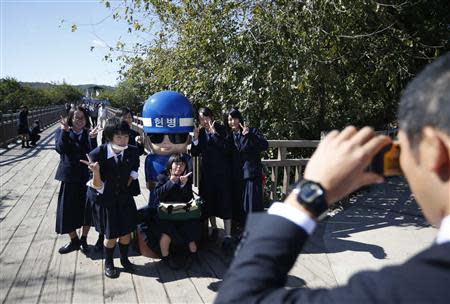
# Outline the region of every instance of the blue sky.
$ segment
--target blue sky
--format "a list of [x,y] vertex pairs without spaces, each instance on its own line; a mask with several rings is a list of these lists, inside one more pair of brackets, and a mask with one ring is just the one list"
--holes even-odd
[[[0,0],[1,16],[0,43],[1,41],[0,68],[1,77],[13,77],[20,81],[54,82],[58,83],[81,84],[93,83],[103,85],[117,85],[119,62],[109,63],[101,59],[107,54],[106,44],[114,46],[119,38],[127,42],[136,41],[136,37],[127,33],[127,25],[122,22],[116,22],[110,17],[111,13],[99,0],[57,1],[46,0],[44,1]],[[71,32],[71,24],[77,24],[78,28],[76,32]],[[111,1],[111,7],[117,6],[119,2]],[[89,51],[91,46],[96,46],[93,52]]]

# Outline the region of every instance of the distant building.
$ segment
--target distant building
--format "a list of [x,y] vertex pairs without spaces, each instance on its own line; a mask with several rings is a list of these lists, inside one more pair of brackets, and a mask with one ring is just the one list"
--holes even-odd
[[85,93],[85,97],[90,99],[98,97],[103,90],[104,92],[104,88],[103,88],[99,86],[92,86],[87,88]]

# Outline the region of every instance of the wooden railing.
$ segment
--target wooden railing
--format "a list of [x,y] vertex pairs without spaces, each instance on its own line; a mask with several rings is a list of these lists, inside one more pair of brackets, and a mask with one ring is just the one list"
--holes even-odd
[[268,140],[269,144],[269,151],[273,155],[277,155],[277,159],[262,159],[262,165],[266,168],[267,180],[266,194],[271,201],[283,199],[286,194],[288,193],[290,185],[301,178],[303,174],[304,168],[309,160],[309,157],[295,158],[288,158],[293,152],[287,150],[290,149],[295,149],[296,154],[306,155],[304,151],[298,151],[300,147],[303,150],[311,150],[306,152],[308,155],[316,148],[320,141],[318,140]]
[[[308,150],[306,154],[310,154],[317,146],[320,140],[268,140],[270,153],[266,153],[276,156],[276,158],[266,158],[262,159],[262,163],[265,168],[267,185],[265,188],[265,197],[271,200],[280,200],[288,193],[290,185],[301,178],[305,166],[309,159],[308,157],[296,158],[289,158],[293,152],[289,150],[296,150],[294,154],[305,154],[300,152],[299,149]],[[193,183],[194,187],[198,187],[200,178],[200,167],[201,159],[197,157],[193,157]],[[143,123],[140,117],[135,116],[133,122],[133,129],[143,135]],[[108,106],[108,117],[114,116],[119,110]]]
[[[34,120],[39,120],[41,129],[45,129],[45,128],[59,120],[60,116],[65,114],[65,109],[63,105],[56,105],[47,107],[32,109],[29,111],[28,118],[28,123],[31,128]],[[17,140],[18,136],[18,119],[19,113],[12,113],[4,114],[0,112],[0,146],[5,147],[9,144]]]

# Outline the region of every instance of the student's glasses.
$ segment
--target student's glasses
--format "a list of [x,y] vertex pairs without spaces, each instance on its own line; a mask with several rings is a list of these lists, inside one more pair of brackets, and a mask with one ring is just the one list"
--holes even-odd
[[172,144],[181,144],[186,142],[189,134],[187,133],[173,133],[169,134],[159,133],[149,133],[148,136],[151,142],[155,144],[159,144],[163,142],[165,136],[167,135],[169,139]]

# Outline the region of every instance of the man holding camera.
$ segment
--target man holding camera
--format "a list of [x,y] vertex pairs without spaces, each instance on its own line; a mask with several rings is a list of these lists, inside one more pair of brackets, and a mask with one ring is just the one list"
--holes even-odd
[[255,302],[282,303],[296,302],[303,303],[448,303],[450,296],[450,82],[450,53],[425,68],[407,87],[400,101],[398,116],[400,126],[399,139],[401,150],[400,163],[413,193],[427,220],[439,229],[435,243],[429,248],[410,259],[402,265],[386,267],[378,271],[360,272],[351,277],[347,285],[331,289],[284,289],[287,274],[294,264],[308,237],[315,228],[316,220],[332,204],[362,186],[383,182],[383,178],[375,173],[365,171],[375,154],[391,142],[389,137],[375,134],[371,128],[366,127],[359,130],[351,126],[340,132],[332,130],[320,144],[308,163],[304,175],[304,180],[300,181],[284,203],[274,203],[266,214],[258,214],[250,217],[237,254],[225,277],[216,301],[222,303],[240,302],[245,303]]

